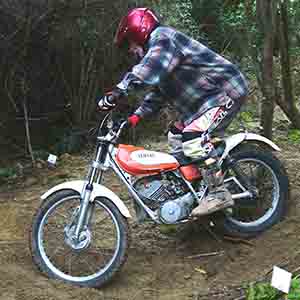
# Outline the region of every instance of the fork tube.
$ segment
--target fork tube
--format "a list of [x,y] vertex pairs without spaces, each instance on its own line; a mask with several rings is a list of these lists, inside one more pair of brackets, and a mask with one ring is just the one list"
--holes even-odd
[[103,175],[103,170],[101,170],[98,175],[96,181],[96,183],[101,184]]
[[89,184],[87,184],[84,190],[84,195],[83,195],[80,207],[78,223],[77,224],[75,234],[77,240],[79,239],[79,235],[82,228],[86,220],[86,216],[88,211],[89,203],[90,205],[90,196],[92,192],[93,188],[93,186]]
[[98,164],[100,159],[103,154],[103,147],[100,145],[97,146],[97,151],[95,160],[93,162],[87,177],[87,183],[82,192],[81,197],[81,202],[78,221],[75,232],[75,236],[78,241],[80,233],[83,226],[87,224],[87,217],[89,209],[90,199],[91,194],[93,190],[93,183],[98,170]]
[[97,172],[97,163],[98,165],[100,158],[101,160],[102,147],[101,145],[98,145],[97,148],[96,156],[94,161],[93,161],[87,177],[88,186],[89,184],[90,186],[93,182]]

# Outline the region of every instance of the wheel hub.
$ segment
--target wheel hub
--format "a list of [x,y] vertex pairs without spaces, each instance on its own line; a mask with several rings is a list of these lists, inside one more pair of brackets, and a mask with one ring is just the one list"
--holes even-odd
[[89,229],[87,228],[81,231],[77,240],[75,233],[76,229],[76,225],[74,225],[70,227],[66,226],[65,230],[64,231],[65,236],[64,237],[66,244],[70,246],[72,249],[77,250],[82,250],[88,248],[91,242],[91,233]]

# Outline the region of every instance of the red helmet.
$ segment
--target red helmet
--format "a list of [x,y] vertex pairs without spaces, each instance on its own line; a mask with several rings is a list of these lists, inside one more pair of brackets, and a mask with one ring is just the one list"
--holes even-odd
[[125,40],[133,41],[139,45],[143,46],[147,40],[149,36],[154,29],[159,23],[159,20],[151,10],[147,8],[137,8],[129,11],[127,15],[122,18],[120,22],[114,40],[114,42],[119,48]]

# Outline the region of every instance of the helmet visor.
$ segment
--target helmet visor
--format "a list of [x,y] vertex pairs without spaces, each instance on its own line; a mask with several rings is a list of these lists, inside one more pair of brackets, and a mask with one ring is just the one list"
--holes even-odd
[[121,47],[123,43],[127,39],[128,31],[128,17],[126,16],[124,16],[121,20],[120,22],[114,38],[114,45],[115,43],[117,47]]

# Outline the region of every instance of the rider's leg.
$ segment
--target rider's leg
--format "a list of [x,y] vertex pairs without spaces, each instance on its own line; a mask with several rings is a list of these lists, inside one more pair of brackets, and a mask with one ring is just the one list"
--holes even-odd
[[179,155],[183,153],[182,146],[182,131],[184,127],[183,126],[181,122],[175,122],[170,128],[168,134],[168,142],[169,150],[170,154],[171,154],[175,156]]
[[183,151],[186,156],[194,158],[203,158],[207,166],[203,176],[209,189],[209,192],[206,198],[193,210],[192,215],[197,215],[197,216],[210,213],[233,205],[234,204],[231,195],[224,185],[222,171],[220,167],[216,151],[213,145],[210,141],[210,135],[223,130],[229,125],[239,111],[243,101],[229,99],[224,106],[215,107],[208,110],[201,116],[195,120],[188,126],[183,129]]

